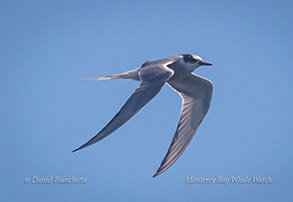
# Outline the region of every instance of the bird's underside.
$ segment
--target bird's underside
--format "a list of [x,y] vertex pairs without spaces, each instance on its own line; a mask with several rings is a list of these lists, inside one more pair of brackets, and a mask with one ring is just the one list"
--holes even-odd
[[97,77],[96,80],[123,78],[128,78],[136,80],[140,80],[140,85],[125,103],[120,110],[104,128],[95,136],[87,142],[72,152],[74,152],[91,145],[101,140],[109,135],[119,128],[130,119],[161,90],[162,86],[166,83],[180,95],[182,99],[182,105],[181,112],[177,128],[172,140],[171,144],[159,168],[153,177],[154,177],[162,173],[170,167],[179,157],[183,152],[191,140],[207,112],[209,108],[212,95],[212,83],[208,80],[191,73],[193,72],[184,73],[178,70],[182,64],[176,62],[176,58],[170,57],[152,62],[145,62],[141,68],[127,72],[123,74],[106,77]]

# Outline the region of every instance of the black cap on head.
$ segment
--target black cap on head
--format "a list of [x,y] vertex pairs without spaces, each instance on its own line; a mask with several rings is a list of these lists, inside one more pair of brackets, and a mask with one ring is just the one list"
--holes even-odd
[[193,57],[193,55],[189,54],[181,54],[183,57],[184,62],[187,63],[191,63],[192,64],[197,62],[198,60]]

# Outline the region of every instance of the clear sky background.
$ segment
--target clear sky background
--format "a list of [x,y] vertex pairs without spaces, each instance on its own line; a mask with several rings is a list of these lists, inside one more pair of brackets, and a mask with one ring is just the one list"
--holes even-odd
[[[1,138],[0,144],[1,160],[0,201],[187,201],[277,201],[288,202],[293,200],[292,187],[293,174],[292,151],[293,57],[293,4],[291,0],[199,1],[46,1],[22,1],[0,0],[0,57],[1,77],[0,116]],[[153,60],[183,53],[197,54],[207,61],[213,63],[214,67],[201,67],[196,73],[211,80],[214,84],[214,92],[210,110],[188,148],[173,166],[160,176],[152,178],[166,153],[174,133],[179,116],[181,103],[180,96],[167,86],[129,122],[109,137],[90,147],[75,153],[70,152],[93,137],[116,113],[140,83],[129,80],[119,80],[95,82],[78,82],[81,77],[111,75],[139,67],[146,60]],[[216,178],[220,176],[230,178],[234,176],[247,177],[272,177],[272,184],[214,184],[185,184],[186,177]],[[24,178],[41,177],[87,177],[87,184],[25,184]]]

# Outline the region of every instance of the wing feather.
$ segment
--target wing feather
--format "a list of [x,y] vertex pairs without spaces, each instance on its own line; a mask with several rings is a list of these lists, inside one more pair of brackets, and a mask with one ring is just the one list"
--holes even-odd
[[152,66],[144,66],[139,72],[141,83],[139,87],[135,91],[126,102],[120,110],[104,128],[96,135],[87,142],[79,147],[72,152],[74,152],[91,145],[101,140],[109,135],[119,128],[130,119],[161,90],[162,87],[166,82],[172,76],[174,72],[170,69],[166,67],[166,64],[159,66],[158,65]]
[[190,75],[184,78],[179,79],[175,80],[169,79],[168,83],[173,89],[179,93],[182,98],[182,104],[181,113],[176,131],[174,135],[170,146],[161,164],[154,177],[162,173],[170,167],[180,156],[186,148],[194,135],[207,112],[209,108],[212,95],[212,91],[213,87],[210,81],[198,76],[194,74],[190,74]]

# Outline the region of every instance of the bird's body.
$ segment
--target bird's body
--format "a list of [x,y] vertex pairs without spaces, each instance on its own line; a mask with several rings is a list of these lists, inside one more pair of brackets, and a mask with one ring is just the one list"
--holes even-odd
[[91,78],[97,80],[117,79],[119,78],[136,80],[140,81],[140,85],[126,102],[120,110],[106,126],[95,136],[86,143],[73,151],[73,152],[93,144],[106,137],[119,128],[131,118],[146,104],[161,90],[162,86],[166,83],[180,95],[182,99],[182,107],[179,122],[171,144],[166,155],[161,164],[154,177],[160,174],[169,168],[179,157],[183,152],[191,140],[209,108],[212,95],[213,84],[208,80],[191,73],[197,68],[202,65],[213,65],[204,61],[198,56],[189,54],[184,54],[182,55],[173,56],[153,61],[147,61],[142,64],[141,67],[121,74],[104,77]]

